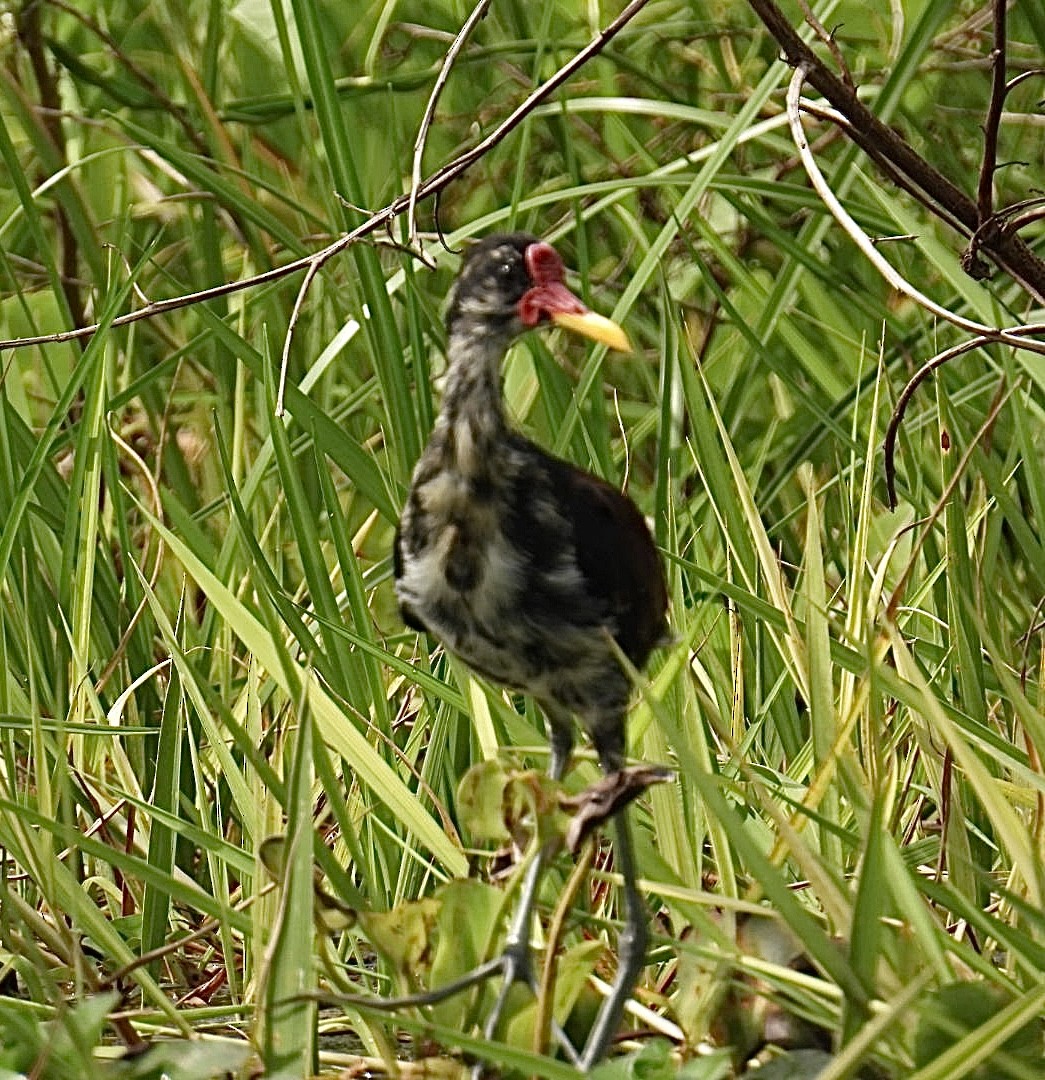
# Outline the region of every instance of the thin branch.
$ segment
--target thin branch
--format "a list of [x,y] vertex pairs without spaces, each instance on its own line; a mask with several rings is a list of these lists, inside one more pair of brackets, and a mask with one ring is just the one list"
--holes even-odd
[[441,201],[441,192],[436,192],[433,199],[433,220],[436,233],[440,244],[447,253],[452,254],[460,254],[460,250],[456,250],[451,248],[444,234],[441,223],[440,211]]
[[291,313],[284,338],[275,407],[275,416],[280,419],[284,413],[284,398],[291,343],[294,331],[303,306],[305,297],[312,282],[327,260],[314,259],[309,265],[298,291]]
[[896,614],[911,574],[930,531],[941,514],[968,466],[972,456],[981,440],[989,433],[1001,410],[1016,388],[1015,386],[1005,389],[1003,380],[990,411],[956,466],[953,473],[914,544],[905,568],[886,605],[886,618],[891,622],[895,622]]
[[1011,204],[997,211],[993,216],[999,221],[1003,223],[1003,228],[1013,228],[1011,219],[1034,207],[1041,207],[1045,202],[1045,195],[1038,194]]
[[[880,155],[869,155],[883,174],[899,189],[903,191],[933,214],[943,220],[958,232],[964,231],[961,222],[954,218],[946,208],[937,204],[929,197],[888,159]],[[801,103],[802,111],[808,115],[827,120],[835,124],[854,141],[854,130],[846,117],[834,108],[803,99]]]
[[977,201],[981,228],[993,215],[993,183],[997,162],[998,135],[1006,93],[1006,26],[1007,0],[993,0],[994,44],[990,57],[992,72],[992,88],[984,128],[984,150],[979,179]]
[[851,89],[855,90],[855,84],[845,59],[838,45],[833,32],[828,32],[812,10],[807,0],[799,0],[799,4],[802,9],[805,20],[828,49],[840,71],[844,84]]
[[433,990],[395,997],[379,997],[367,994],[358,995],[340,994],[323,991],[307,991],[287,997],[284,1001],[312,1001],[321,1004],[338,1005],[349,1008],[362,1007],[380,1011],[398,1011],[406,1008],[430,1006],[448,999],[502,972],[505,966],[500,956],[487,961],[453,981]]
[[417,241],[416,208],[418,194],[421,184],[421,174],[424,150],[440,96],[447,82],[454,63],[478,22],[485,18],[492,0],[478,0],[477,4],[448,49],[431,93],[415,140],[410,197],[407,213],[407,243],[413,246]]
[[916,388],[927,375],[950,360],[981,345],[997,342],[1045,355],[1045,342],[1025,339],[1045,333],[1045,323],[1009,328],[993,328],[965,318],[938,304],[911,284],[885,260],[872,240],[849,214],[829,186],[809,148],[802,122],[802,90],[807,74],[806,66],[799,63],[791,79],[787,96],[787,113],[794,141],[813,187],[837,221],[875,268],[890,285],[939,318],[975,336],[970,340],[946,350],[925,364],[908,383],[901,395],[888,427],[884,447],[886,480],[891,510],[896,508],[895,479],[895,441],[908,403]]
[[[911,377],[901,393],[890,419],[883,445],[885,475],[890,509],[895,510],[897,503],[895,484],[895,443],[908,405],[915,391],[930,374],[950,361],[975,349],[994,343],[994,339],[979,335],[946,349],[929,360]],[[1009,333],[1015,335],[1045,333],[1045,323],[1010,329]]]
[[[438,194],[503,141],[531,113],[595,56],[648,4],[650,0],[634,0],[582,49],[523,101],[488,135],[477,144],[437,170],[421,183],[417,190],[417,201]],[[199,303],[237,293],[245,289],[275,281],[309,268],[316,262],[321,265],[365,236],[385,226],[410,206],[411,193],[404,193],[349,232],[320,251],[239,281],[226,283],[192,293],[161,300],[113,319],[110,325],[116,328]],[[0,341],[0,349],[57,343],[91,337],[98,329],[97,323],[74,330]]]
[[[314,259],[342,246],[348,246],[344,237],[318,254],[302,257],[287,264],[238,281],[224,283],[204,290],[152,302],[144,307],[114,318],[109,325],[113,328],[127,325],[199,303],[237,293],[245,289],[277,280],[307,268]],[[73,330],[0,341],[0,350],[6,349],[67,342],[91,337],[99,328],[99,324],[95,323]]]
[[1012,215],[1006,222],[1004,227],[1006,232],[1015,232],[1036,221],[1045,218],[1045,207],[1039,206],[1038,207],[1026,210],[1018,214]]
[[1007,82],[1005,89],[1006,97],[1014,89],[1023,82],[1032,77],[1045,75],[1045,68],[1033,68],[1020,73]]
[[999,220],[994,211],[993,192],[994,179],[998,166],[997,159],[998,137],[1008,85],[1006,81],[1006,16],[1007,0],[993,0],[994,46],[989,57],[992,73],[992,87],[984,127],[984,146],[977,191],[978,226],[961,257],[962,268],[975,279],[982,280],[990,275],[989,267],[979,255],[979,248],[998,231]]
[[961,257],[964,268],[974,276],[986,277],[985,269],[978,255],[978,250],[984,239],[996,234],[1014,234],[1043,216],[1041,205],[1044,200],[1041,196],[1020,201],[995,212],[978,227]]

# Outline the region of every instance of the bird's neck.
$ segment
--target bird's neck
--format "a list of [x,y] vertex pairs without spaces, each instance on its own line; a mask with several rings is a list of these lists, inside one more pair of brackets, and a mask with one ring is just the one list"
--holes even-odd
[[507,429],[500,384],[500,367],[511,339],[480,321],[458,319],[450,328],[448,351],[449,364],[437,427],[448,441],[449,452],[458,460],[453,463],[463,471],[471,471],[471,466],[480,466],[503,445]]

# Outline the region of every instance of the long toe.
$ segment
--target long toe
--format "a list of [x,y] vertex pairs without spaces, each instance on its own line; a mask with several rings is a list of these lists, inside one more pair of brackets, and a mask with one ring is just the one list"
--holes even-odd
[[513,986],[518,983],[525,983],[534,994],[537,988],[534,974],[531,949],[526,942],[512,942],[507,945],[501,956],[502,972],[502,982],[493,1007],[487,1017],[483,1029],[484,1038],[493,1040],[510,992]]

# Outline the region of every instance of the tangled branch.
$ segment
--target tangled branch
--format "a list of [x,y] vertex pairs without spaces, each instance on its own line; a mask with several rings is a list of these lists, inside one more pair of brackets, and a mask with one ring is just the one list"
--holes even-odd
[[[925,363],[904,387],[888,426],[884,443],[885,473],[890,508],[896,509],[895,445],[906,408],[916,389],[928,375],[956,357],[992,342],[1045,355],[1045,342],[1037,340],[1045,331],[1043,324],[1003,328],[988,326],[960,316],[926,296],[892,267],[831,190],[808,145],[802,123],[802,89],[807,80],[830,100],[838,112],[813,106],[803,110],[836,122],[849,137],[869,153],[893,179],[899,178],[909,192],[914,183],[919,200],[950,224],[973,228],[970,242],[962,258],[963,267],[975,278],[987,275],[976,253],[982,248],[1039,299],[1045,297],[1045,265],[1016,237],[1011,226],[1001,227],[1005,219],[1026,220],[1037,216],[1040,208],[1023,204],[1006,212],[993,211],[993,180],[996,167],[998,130],[1004,98],[1014,84],[1005,80],[1005,0],[994,2],[994,48],[992,52],[992,92],[985,125],[985,145],[977,192],[977,203],[973,203],[857,101],[850,78],[836,79],[783,19],[772,0],[749,0],[782,45],[795,70],[787,94],[787,112],[795,145],[811,182],[821,200],[872,265],[891,286],[943,321],[948,322],[974,337],[942,351]],[[868,132],[878,130],[887,136],[873,151],[864,143]],[[1024,271],[1024,277],[1013,270],[1014,265]]]
[[[855,89],[833,73],[804,41],[772,0],[749,0],[749,4],[781,48],[785,60],[792,68],[805,67],[809,83],[847,120],[843,130],[888,176],[902,176],[906,189],[913,192],[929,210],[971,237],[984,225],[977,201],[961,190],[928,162],[893,128],[881,121],[858,97]],[[987,228],[980,235],[979,250],[1014,279],[1039,302],[1045,303],[1045,263],[1011,230]],[[1004,88],[993,95],[993,99],[1009,90],[1003,78],[994,80]]]

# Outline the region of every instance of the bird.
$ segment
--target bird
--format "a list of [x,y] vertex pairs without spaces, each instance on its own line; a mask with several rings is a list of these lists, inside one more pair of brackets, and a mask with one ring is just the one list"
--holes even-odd
[[[654,648],[669,639],[664,569],[646,521],[633,501],[606,481],[548,453],[520,432],[507,417],[501,391],[501,363],[517,336],[553,325],[629,353],[628,337],[616,323],[588,309],[566,285],[564,261],[552,245],[526,233],[489,235],[466,250],[447,308],[447,367],[441,405],[429,440],[416,465],[394,540],[393,567],[399,613],[409,627],[432,635],[480,676],[534,699],[544,715],[550,746],[549,776],[558,781],[565,771],[574,743],[574,717],[589,738],[606,775],[623,768],[625,761],[625,720],[633,685],[629,665],[641,670]],[[623,878],[624,923],[619,937],[616,979],[580,1052],[571,1047],[562,1031],[556,1033],[575,1064],[586,1070],[604,1056],[643,965],[647,937],[646,912],[637,887],[631,834],[623,808],[615,816],[615,864]],[[483,1032],[492,1040],[510,985],[521,980],[535,986],[530,949],[534,903],[544,858],[540,851],[528,867],[500,959],[503,983]]]

